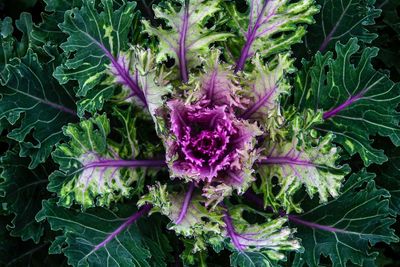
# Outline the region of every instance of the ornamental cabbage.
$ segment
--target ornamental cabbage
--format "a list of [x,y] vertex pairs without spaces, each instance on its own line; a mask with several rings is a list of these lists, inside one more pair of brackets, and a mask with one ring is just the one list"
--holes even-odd
[[[37,4],[33,10],[44,9],[40,17],[23,12],[15,23],[9,16],[0,21],[0,144],[8,150],[0,155],[0,266],[63,265],[82,266],[225,266],[242,267],[374,265],[378,252],[374,246],[380,242],[379,251],[400,240],[391,227],[400,213],[400,188],[398,163],[400,140],[399,114],[400,84],[392,81],[387,72],[376,70],[376,62],[394,72],[397,53],[388,50],[387,40],[375,39],[386,26],[395,40],[400,32],[396,24],[398,5],[391,0],[301,0],[161,0],[149,1],[117,0],[29,1],[20,6]],[[379,16],[381,7],[385,17],[374,27],[374,18]],[[2,14],[9,11],[7,4],[0,7]],[[385,47],[382,53],[370,43]],[[384,252],[377,264],[387,261]]]

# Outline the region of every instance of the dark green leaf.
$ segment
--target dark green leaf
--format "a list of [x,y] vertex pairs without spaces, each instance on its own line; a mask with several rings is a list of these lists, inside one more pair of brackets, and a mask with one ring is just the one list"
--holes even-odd
[[35,170],[28,169],[29,159],[19,157],[17,151],[9,150],[4,156],[0,158],[0,209],[2,213],[8,214],[12,214],[14,217],[8,227],[12,236],[20,237],[24,240],[32,239],[37,244],[43,233],[43,228],[42,224],[35,221],[35,215],[41,208],[41,203],[42,199],[47,198],[48,193],[46,188],[48,173],[50,166],[39,165]]
[[391,196],[390,199],[390,208],[394,211],[395,215],[400,213],[400,149],[396,148],[388,152],[388,158],[389,158],[388,162],[381,166],[376,170],[379,171],[377,178],[377,182],[378,186],[382,187],[389,191]]
[[231,255],[231,266],[236,267],[275,267],[279,266],[270,261],[270,260],[264,253],[258,252],[247,252],[241,251],[243,252],[236,252]]
[[393,83],[385,74],[375,70],[370,61],[379,53],[377,48],[364,48],[360,58],[354,56],[360,49],[356,39],[351,39],[346,45],[338,43],[336,47],[336,59],[330,51],[324,55],[317,53],[312,63],[304,63],[304,69],[298,75],[296,80],[295,101],[299,109],[308,108],[324,111],[324,122],[318,129],[324,132],[333,132],[336,136],[335,141],[343,146],[351,156],[359,152],[362,159],[367,166],[373,163],[383,164],[387,159],[383,151],[375,148],[371,145],[372,141],[370,137],[378,134],[389,137],[396,146],[400,145],[399,113],[395,110],[400,102],[400,84]]
[[29,46],[29,36],[32,30],[32,18],[30,14],[26,13],[22,13],[20,16],[20,19],[15,21],[16,28],[22,33],[21,41],[17,40],[13,35],[14,32],[12,20],[10,17],[6,17],[4,20],[0,20],[0,80],[0,84],[4,84],[7,77],[7,73],[2,73],[10,61],[15,57],[23,57],[26,53]]
[[[138,19],[137,13],[133,12],[137,3],[123,1],[122,5],[116,1],[112,0],[101,0],[101,6],[98,0],[94,1],[84,1],[81,9],[74,8],[65,12],[65,18],[63,23],[58,26],[69,35],[68,39],[65,43],[61,44],[61,48],[67,53],[72,55],[66,62],[57,68],[54,74],[58,81],[62,84],[66,83],[71,80],[75,80],[79,82],[79,88],[78,95],[87,97],[91,101],[96,103],[83,103],[86,107],[82,108],[81,112],[101,107],[105,99],[109,99],[112,95],[115,87],[110,85],[103,81],[108,75],[108,67],[110,60],[114,60],[124,51],[128,48],[128,35],[134,20]],[[101,7],[101,11],[97,10],[98,4]],[[102,82],[106,83],[99,86]]]
[[380,49],[377,59],[383,63],[383,68],[390,69],[392,73],[391,75],[396,81],[400,81],[400,64],[398,64],[400,61],[400,50],[398,49],[400,41],[400,14],[398,10],[400,10],[400,0],[378,0],[376,4],[377,7],[382,9],[382,13],[380,19],[380,23],[371,27],[371,31],[375,31],[378,35],[378,38],[374,41],[373,45]]
[[308,33],[305,38],[305,44],[310,53],[313,54],[318,51],[334,50],[333,49],[337,41],[346,42],[352,37],[356,37],[363,42],[370,43],[377,37],[377,34],[369,32],[365,26],[375,24],[374,19],[379,16],[381,10],[375,9],[374,4],[375,0],[320,0],[316,1],[321,5],[321,11],[316,17],[316,23],[312,25],[307,29]]
[[65,257],[58,255],[48,255],[48,248],[50,244],[49,240],[45,240],[41,243],[37,244],[31,241],[24,242],[19,238],[11,237],[6,229],[6,223],[1,219],[5,219],[5,217],[0,217],[0,266],[5,267],[18,267],[25,266],[34,267],[53,266],[62,267],[67,266]]
[[116,212],[102,208],[98,208],[92,209],[86,212],[76,211],[57,206],[55,200],[43,201],[43,209],[37,214],[37,220],[40,221],[47,219],[54,231],[62,230],[63,234],[62,238],[58,238],[52,248],[52,252],[63,252],[68,258],[68,263],[74,266],[130,266],[143,267],[150,266],[148,261],[151,256],[150,252],[146,247],[145,239],[135,223],[128,226],[124,229],[115,237],[96,249],[96,246],[102,243],[111,234],[122,225],[135,210],[135,208],[132,204],[120,206]]
[[289,220],[292,227],[297,227],[298,232],[297,235],[302,240],[302,244],[305,250],[303,255],[297,255],[303,259],[309,266],[320,266],[320,255],[329,256],[334,266],[346,266],[349,261],[357,265],[362,265],[366,261],[372,260],[378,255],[370,251],[370,245],[374,245],[379,242],[389,243],[398,241],[398,238],[390,227],[396,220],[390,216],[389,199],[390,195],[388,191],[376,188],[373,174],[362,171],[360,173],[352,175],[344,185],[342,190],[342,194],[339,198],[332,200],[325,204],[319,205],[312,201],[305,202],[303,207],[307,212],[298,216],[296,215],[289,215]]
[[64,21],[64,14],[66,11],[75,7],[79,7],[83,4],[81,0],[43,0],[46,4],[45,11],[41,14],[42,20],[38,25],[33,25],[33,30],[31,35],[32,41],[35,45],[41,46],[49,42],[59,45],[61,43],[66,41],[68,35],[61,30],[58,25]]
[[5,85],[0,87],[1,102],[0,103],[0,119],[6,118],[8,123],[12,125],[12,131],[9,132],[8,137],[19,142],[21,147],[20,156],[31,156],[31,161],[30,168],[35,168],[40,163],[47,159],[52,150],[54,145],[60,141],[63,137],[62,130],[62,126],[77,119],[75,111],[75,101],[73,95],[73,90],[67,86],[60,86],[56,80],[52,78],[52,74],[56,66],[60,64],[62,58],[58,53],[56,47],[44,46],[43,55],[39,56],[30,49],[22,59],[15,58],[7,65],[5,70],[8,74],[5,80]]

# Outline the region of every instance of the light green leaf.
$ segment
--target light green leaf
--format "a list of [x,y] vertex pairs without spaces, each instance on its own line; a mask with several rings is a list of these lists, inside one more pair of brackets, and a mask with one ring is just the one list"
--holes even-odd
[[[227,246],[236,252],[231,257],[231,264],[234,258],[238,261],[243,261],[250,256],[257,258],[258,260],[262,259],[265,264],[268,262],[274,266],[278,265],[278,261],[285,261],[286,257],[285,252],[290,251],[302,251],[300,241],[294,236],[295,230],[283,225],[287,224],[287,217],[282,217],[274,218],[274,215],[268,214],[254,210],[247,206],[243,205],[237,205],[235,206],[229,206],[225,212],[224,221],[226,225],[226,235],[230,237],[230,244]],[[260,218],[258,223],[250,223],[244,218],[244,214],[254,217],[259,216]],[[264,254],[265,258],[258,254],[256,252]],[[259,265],[262,266],[269,266],[267,265]]]
[[195,237],[192,252],[195,253],[206,249],[206,244],[217,246],[223,243],[224,237],[222,234],[224,224],[222,220],[222,214],[220,205],[216,207],[212,210],[208,210],[204,204],[205,198],[201,196],[197,191],[193,193],[191,200],[188,204],[187,212],[182,221],[178,225],[176,222],[180,215],[186,194],[183,192],[179,192],[168,193],[166,185],[157,184],[154,186],[149,187],[149,193],[140,199],[138,205],[140,206],[150,202],[154,207],[151,212],[159,212],[168,217],[171,221],[167,226],[169,230],[174,230],[176,233],[188,238]]
[[290,90],[290,86],[285,77],[286,74],[294,72],[294,67],[292,66],[293,60],[289,58],[290,54],[279,54],[268,62],[265,66],[258,53],[252,62],[255,67],[248,78],[248,85],[250,88],[249,95],[250,101],[241,117],[245,119],[257,119],[261,121],[264,121],[273,114],[280,113],[280,102],[282,95],[289,94]]
[[[150,25],[149,21],[143,21],[145,30],[149,35],[157,37],[160,41],[157,58],[157,62],[165,61],[169,57],[174,58],[180,70],[182,81],[188,82],[188,68],[195,67],[201,63],[200,57],[206,57],[210,51],[209,45],[214,42],[224,40],[232,35],[228,33],[221,33],[215,32],[213,28],[210,29],[205,26],[210,17],[214,16],[220,10],[219,5],[221,0],[212,1],[206,0],[174,0],[172,1],[166,1],[164,5],[154,6],[155,17],[164,20],[170,29],[164,29],[161,27],[156,28]],[[180,8],[177,7],[180,4]]]
[[278,1],[252,0],[248,0],[249,9],[246,14],[239,13],[234,5],[228,5],[226,9],[228,14],[231,19],[228,23],[237,34],[243,39],[241,53],[238,57],[235,71],[241,71],[245,66],[246,61],[255,54],[258,53],[264,58],[290,49],[293,44],[299,43],[306,32],[304,25],[314,23],[313,15],[318,12],[318,8],[315,4],[315,0],[304,0],[293,2],[288,0]]
[[48,189],[51,192],[56,192],[60,198],[58,204],[64,206],[68,207],[72,205],[74,201],[80,204],[85,208],[91,207],[96,205],[103,206],[108,206],[113,202],[119,201],[123,198],[131,196],[134,190],[131,186],[138,178],[138,174],[133,170],[125,168],[130,167],[135,167],[135,161],[125,161],[119,158],[119,148],[111,145],[107,138],[110,132],[110,127],[109,122],[105,115],[101,115],[77,124],[70,124],[64,128],[64,134],[70,138],[70,141],[59,145],[53,153],[53,158],[60,166],[60,170],[51,174]]
[[[332,145],[333,135],[329,134],[319,137],[311,128],[316,124],[321,122],[321,114],[316,114],[313,112],[304,112],[296,117],[290,122],[292,129],[286,133],[286,140],[276,141],[271,141],[265,144],[265,158],[260,160],[260,167],[257,169],[260,174],[262,183],[259,187],[255,186],[257,192],[262,192],[264,195],[265,206],[271,205],[277,212],[281,206],[289,212],[293,210],[300,212],[302,208],[291,197],[304,186],[309,196],[312,197],[317,193],[320,202],[326,202],[330,196],[337,197],[343,180],[345,176],[349,171],[348,166],[339,166],[337,163],[340,157],[338,148]],[[273,181],[275,176],[278,180],[277,184]]]
[[115,77],[116,82],[124,85],[124,89],[118,97],[128,102],[132,101],[137,105],[144,105],[150,114],[156,126],[156,130],[158,131],[160,126],[157,118],[156,117],[156,112],[164,103],[164,98],[168,93],[172,92],[172,86],[169,84],[168,79],[169,73],[165,71],[164,66],[157,66],[155,60],[155,56],[150,49],[144,49],[138,46],[132,47],[127,55],[120,55],[119,60],[121,61],[120,65],[126,67],[126,73],[132,73],[132,80],[138,88],[139,93],[133,92],[126,82],[126,80],[123,76],[119,74],[115,67],[112,67],[111,71]]

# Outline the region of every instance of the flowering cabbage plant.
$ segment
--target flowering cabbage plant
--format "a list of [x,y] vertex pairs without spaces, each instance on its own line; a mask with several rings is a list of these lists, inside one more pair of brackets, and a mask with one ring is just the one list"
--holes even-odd
[[[376,70],[374,58],[386,61],[371,44],[377,37],[379,26],[373,26],[382,9],[391,19],[395,1],[311,0],[177,0],[145,1],[115,0],[80,0],[76,1],[44,0],[46,6],[40,19],[23,12],[15,23],[8,17],[0,21],[0,129],[4,134],[1,140],[7,148],[0,158],[0,226],[0,265],[14,266],[36,265],[38,254],[45,266],[59,265],[58,253],[67,256],[62,265],[83,266],[267,266],[370,266],[383,262],[374,246],[379,243],[381,248],[399,240],[391,226],[400,212],[398,168],[400,137],[398,106],[400,102],[400,85],[390,80],[388,72]],[[15,256],[16,247],[23,248],[22,256]],[[386,16],[384,22],[393,25]]]
[[216,61],[213,71],[202,78],[199,87],[199,91],[191,103],[186,103],[179,99],[169,100],[166,104],[169,111],[168,125],[169,131],[165,138],[166,158],[172,177],[182,178],[187,181],[201,187],[209,202],[215,200],[219,202],[225,197],[231,194],[232,189],[237,189],[238,193],[243,193],[254,180],[252,176],[254,163],[258,154],[255,147],[256,139],[262,132],[257,125],[240,118],[240,111],[244,109],[239,100],[235,95],[238,91],[228,76],[228,72],[219,72],[218,61],[219,52],[212,56]]

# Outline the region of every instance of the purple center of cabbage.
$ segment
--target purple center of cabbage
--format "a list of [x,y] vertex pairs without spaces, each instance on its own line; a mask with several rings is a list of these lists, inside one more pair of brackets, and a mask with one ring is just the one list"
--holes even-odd
[[200,167],[206,164],[209,165],[213,165],[219,162],[225,155],[228,149],[230,138],[237,131],[232,127],[225,127],[230,125],[217,125],[216,129],[208,130],[196,130],[196,128],[187,127],[182,143],[182,150],[188,160]]
[[174,159],[172,167],[175,173],[179,175],[187,175],[195,177],[200,180],[205,180],[210,181],[220,173],[225,173],[240,172],[240,166],[237,165],[239,155],[238,151],[243,149],[245,143],[249,141],[252,137],[252,133],[247,130],[246,126],[233,115],[226,106],[216,106],[212,108],[205,108],[195,105],[186,105],[179,101],[171,101],[169,104],[171,111],[171,124],[176,139],[171,140],[169,153]]

